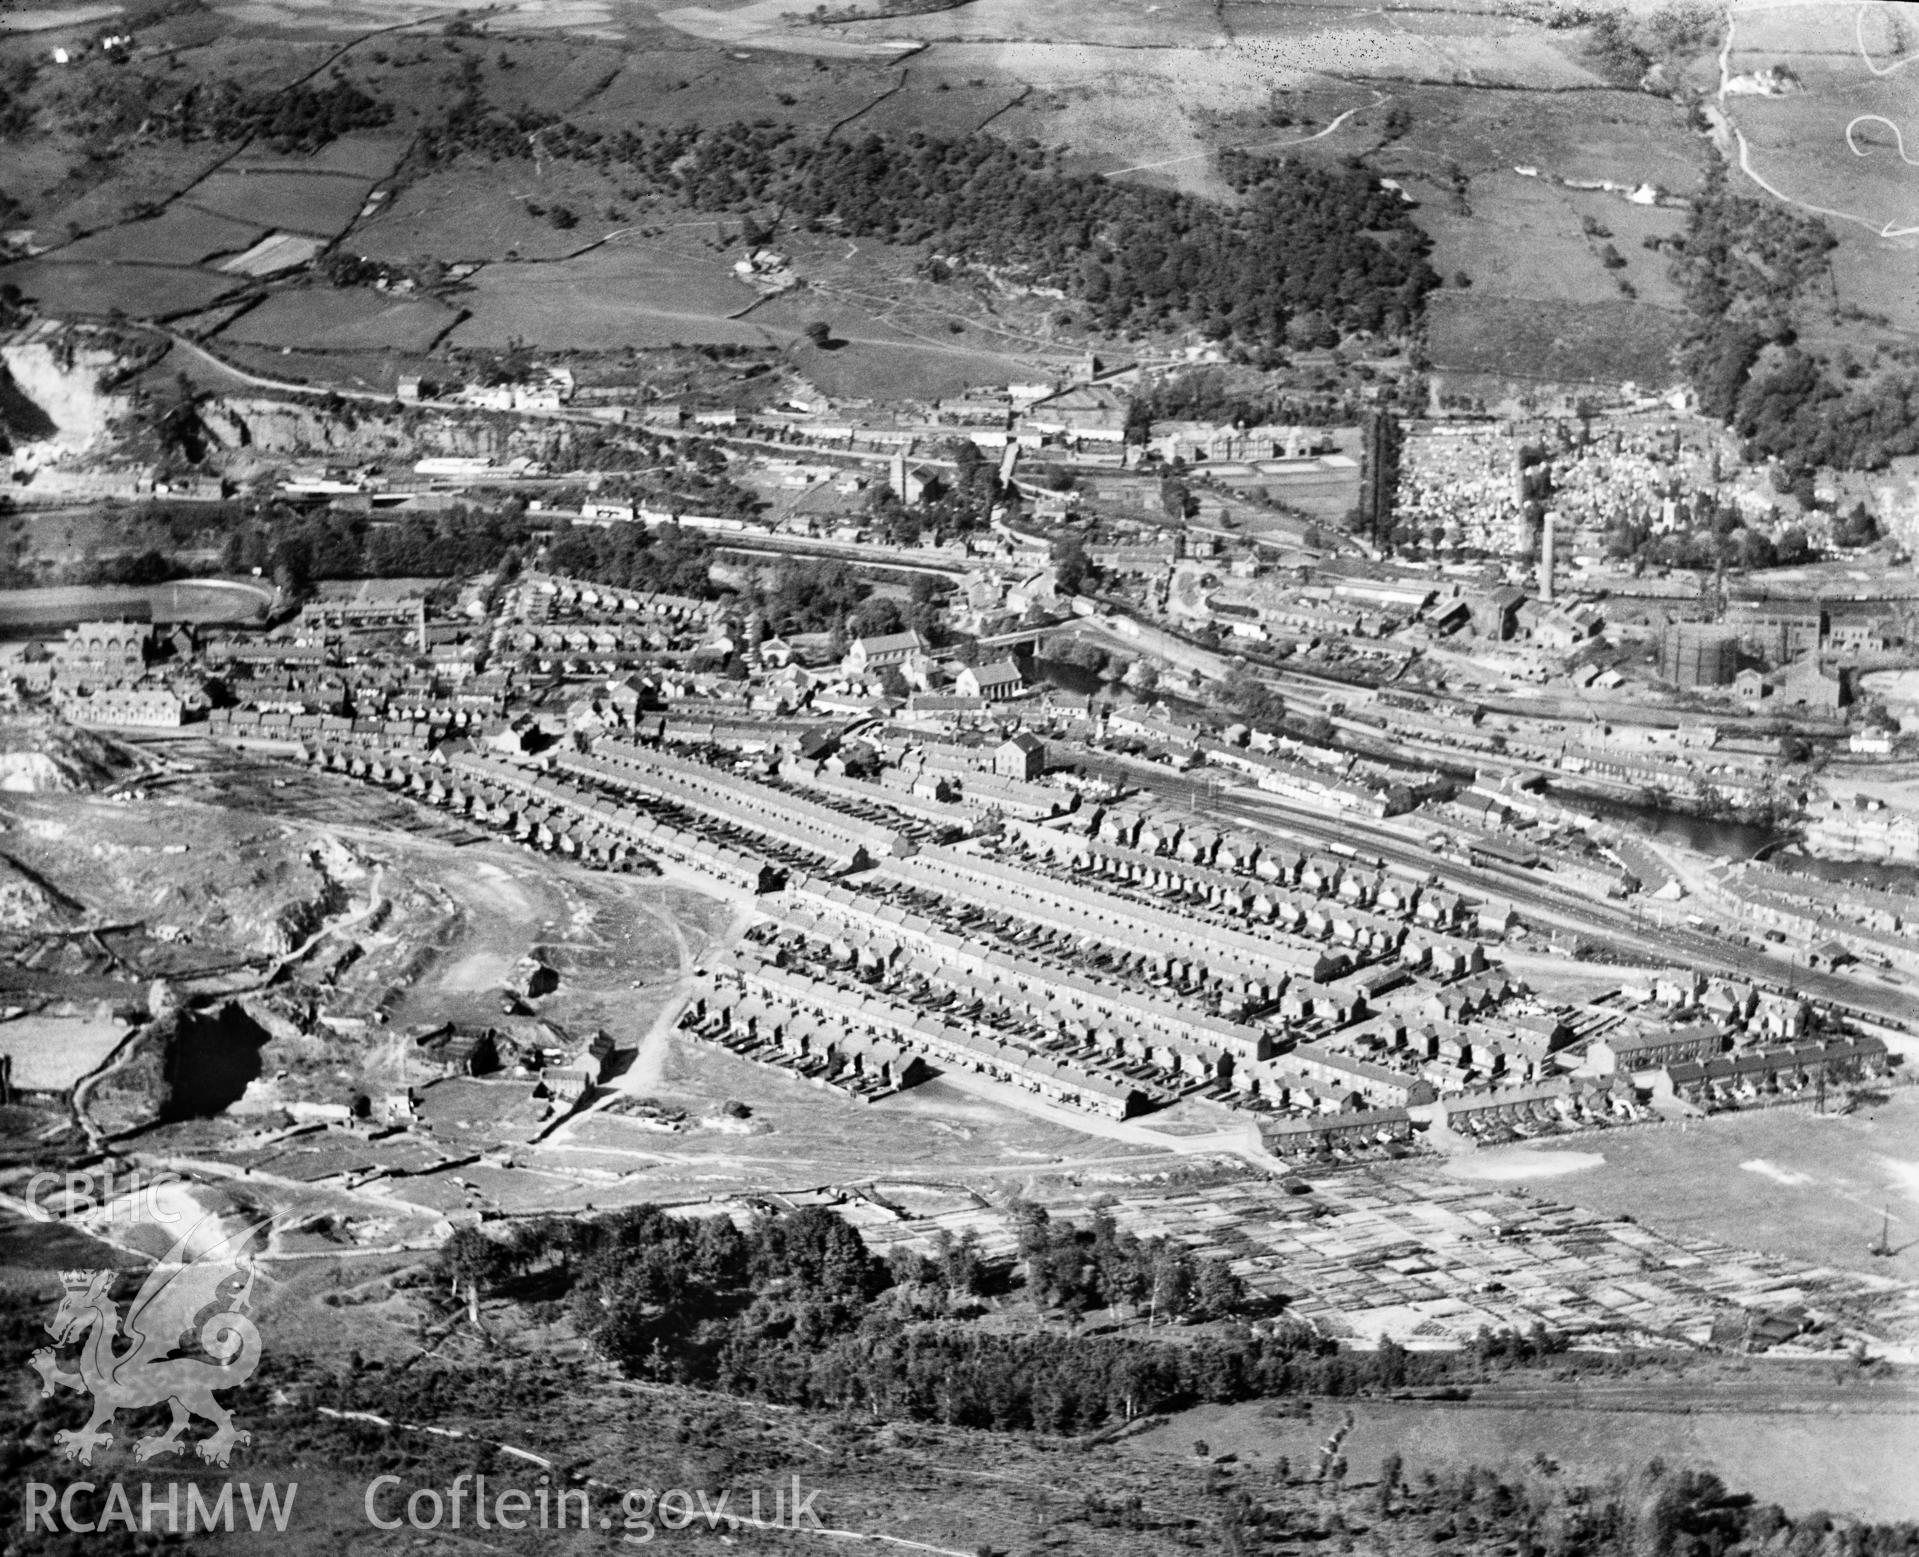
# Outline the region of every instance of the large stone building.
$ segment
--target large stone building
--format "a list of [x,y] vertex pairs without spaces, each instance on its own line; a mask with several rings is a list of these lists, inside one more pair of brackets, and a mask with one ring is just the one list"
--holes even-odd
[[1025,690],[1025,679],[1014,661],[1006,660],[976,667],[964,667],[955,678],[954,690],[960,696],[981,698],[989,702],[1002,701],[1016,697]]
[[1763,657],[1769,664],[1779,665],[1820,648],[1826,619],[1822,608],[1815,602],[1769,601],[1735,601],[1728,604],[1724,626],[1733,630],[1750,651]]
[[1044,744],[1032,734],[1022,733],[1013,736],[996,748],[994,754],[994,773],[1000,777],[1025,782],[1037,780],[1044,771],[1046,759]]
[[84,622],[71,629],[55,651],[53,677],[54,685],[92,690],[128,685],[139,680],[145,671],[152,642],[151,625],[142,621]]
[[927,647],[926,640],[918,633],[910,630],[902,633],[857,638],[843,660],[843,668],[851,675],[862,675],[890,668],[901,668],[916,655],[923,654]]

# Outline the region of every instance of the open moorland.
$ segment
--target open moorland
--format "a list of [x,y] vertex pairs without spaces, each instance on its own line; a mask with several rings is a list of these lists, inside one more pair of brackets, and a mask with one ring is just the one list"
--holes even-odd
[[[1732,28],[1721,60],[1717,104],[1734,159],[1751,185],[1792,206],[1824,217],[1839,244],[1832,263],[1840,300],[1885,316],[1901,331],[1919,330],[1919,292],[1912,283],[1914,244],[1919,242],[1919,185],[1910,130],[1919,100],[1919,73],[1912,68],[1913,49],[1919,42],[1919,8],[1909,5],[1754,4],[1731,7]],[[1744,79],[1766,68],[1792,72],[1792,89],[1779,96],[1741,90]]]
[[[1659,1391],[1644,1379],[1627,1388],[1646,1400],[1645,1408],[1606,1408],[1603,1385],[1590,1402],[1578,1387],[1558,1384],[1549,1392],[1581,1401],[1555,1410],[1538,1389],[1476,1389],[1474,1405],[1369,1401],[1353,1407],[1355,1425],[1342,1447],[1359,1477],[1372,1478],[1385,1458],[1396,1453],[1408,1464],[1456,1471],[1475,1465],[1509,1473],[1543,1454],[1573,1478],[1598,1477],[1611,1467],[1657,1458],[1713,1472],[1732,1485],[1767,1488],[1766,1496],[1797,1512],[1839,1503],[1887,1520],[1919,1517],[1919,1491],[1903,1470],[1919,1447],[1919,1418],[1910,1393],[1893,1387],[1841,1390],[1801,1418],[1738,1410],[1730,1399],[1721,1409],[1695,1410],[1678,1405],[1723,1391],[1735,1398],[1762,1379],[1749,1377],[1676,1380],[1669,1400],[1653,1403]],[[1196,1437],[1215,1454],[1235,1454],[1255,1464],[1288,1458],[1297,1464],[1310,1463],[1336,1413],[1323,1408],[1300,1417],[1257,1406],[1198,1407],[1127,1443],[1127,1452],[1143,1460],[1191,1454]],[[1787,1375],[1771,1381],[1779,1394],[1817,1398],[1825,1379],[1808,1371],[1804,1379]]]
[[[258,372],[260,347],[299,356],[304,381],[386,385],[447,349],[502,351],[515,341],[575,354],[706,345],[783,356],[827,393],[948,394],[973,382],[1047,375],[1086,349],[1153,355],[1205,344],[1170,320],[1114,333],[1075,300],[960,275],[926,278],[938,234],[847,249],[736,200],[672,190],[612,149],[620,137],[751,124],[810,141],[914,133],[992,137],[1058,149],[1062,168],[1232,203],[1222,152],[1336,165],[1353,156],[1403,189],[1441,282],[1426,348],[1446,391],[1627,378],[1659,388],[1673,379],[1685,318],[1668,257],[1710,165],[1728,158],[1766,198],[1830,209],[1842,240],[1830,267],[1839,300],[1912,325],[1910,177],[1897,135],[1915,80],[1899,68],[1904,9],[1737,5],[1725,59],[1713,27],[1653,29],[1670,47],[1637,56],[1671,84],[1671,95],[1636,90],[1588,29],[1557,16],[1444,4],[1391,16],[1347,5],[1145,6],[1090,0],[1034,9],[999,1],[802,15],[787,5],[608,7],[585,0],[464,11],[424,5],[367,9],[259,1],[119,13],[138,28],[131,51],[86,50],[107,11],[46,8],[0,42],[20,81],[18,157],[3,187],[22,256],[0,274],[46,312],[172,322]],[[793,289],[764,302],[734,272],[759,235],[780,246]],[[220,89],[221,112],[182,119],[154,70]],[[219,267],[266,233],[286,235],[288,257],[237,275]],[[1822,316],[1801,321],[1808,340],[1843,345],[1860,329]],[[1797,73],[1794,89],[1770,97],[1740,84],[1773,65]],[[824,317],[841,343],[829,360],[808,352],[805,327]],[[63,68],[43,63],[55,45],[76,56]]]

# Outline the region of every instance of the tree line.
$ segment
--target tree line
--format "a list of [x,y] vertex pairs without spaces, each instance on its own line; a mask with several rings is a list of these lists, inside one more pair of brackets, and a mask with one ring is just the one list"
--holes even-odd
[[714,598],[719,592],[709,576],[715,547],[703,533],[671,526],[651,527],[639,524],[572,525],[524,512],[523,504],[514,503],[493,507],[454,505],[439,513],[416,513],[389,520],[331,510],[311,514],[277,504],[250,515],[236,515],[221,545],[221,567],[230,573],[258,570],[294,598],[325,579],[416,577],[455,578],[515,569],[538,552],[540,534],[550,534],[543,561],[550,571],[618,588]]
[[194,90],[181,99],[181,140],[205,137],[226,142],[261,137],[278,153],[313,152],[350,131],[382,127],[394,117],[392,104],[361,89],[337,74],[322,86],[300,84],[284,89],[249,90],[230,80],[217,81],[203,98]]
[[[817,229],[928,248],[943,275],[968,266],[1004,272],[1035,286],[1056,286],[1088,306],[1092,321],[1106,331],[1188,328],[1270,358],[1292,344],[1318,344],[1342,331],[1407,332],[1438,279],[1426,261],[1430,242],[1409,217],[1408,208],[1355,160],[1333,167],[1222,152],[1221,170],[1239,197],[1236,204],[1065,170],[1060,152],[982,134],[943,136],[917,130],[822,143],[769,120],[712,127],[640,127],[609,134],[529,111],[505,112],[488,104],[476,87],[421,137],[420,153],[428,163],[445,163],[463,154],[518,160],[533,155],[591,161],[637,182],[631,192],[660,195],[705,211],[740,213],[749,243],[771,233],[766,212]],[[1287,329],[1301,320],[1313,319],[1314,341],[1300,342]]]
[[[1193,1404],[1306,1394],[1342,1396],[1454,1380],[1462,1361],[1444,1354],[1410,1352],[1389,1340],[1374,1352],[1344,1351],[1297,1325],[1259,1331],[1246,1322],[1255,1306],[1230,1270],[1166,1238],[1141,1239],[1099,1210],[1083,1225],[1022,1201],[1013,1206],[1019,1244],[1012,1260],[989,1260],[972,1239],[938,1239],[931,1255],[902,1250],[882,1261],[847,1222],[822,1207],[768,1211],[742,1228],[725,1216],[684,1217],[647,1205],[588,1219],[550,1217],[514,1223],[503,1235],[463,1228],[441,1251],[439,1271],[455,1296],[557,1294],[596,1349],[632,1378],[716,1389],[788,1405],[852,1410],[976,1427],[1071,1433]],[[1531,1334],[1485,1334],[1467,1360],[1472,1368],[1532,1362],[1559,1355],[1564,1344],[1537,1326]],[[1146,1330],[1068,1331],[1047,1315],[1084,1316],[1100,1309],[1149,1320]],[[1023,1308],[1026,1316],[1014,1327],[980,1320]]]

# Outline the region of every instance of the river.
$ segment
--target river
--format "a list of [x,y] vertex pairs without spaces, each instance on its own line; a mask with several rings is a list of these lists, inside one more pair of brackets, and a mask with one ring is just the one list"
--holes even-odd
[[1789,835],[1773,827],[1725,818],[1700,817],[1638,802],[1621,801],[1554,789],[1554,799],[1602,819],[1623,825],[1650,838],[1673,841],[1697,852],[1720,858],[1748,859],[1764,851],[1776,851],[1789,841]]
[[1038,680],[1078,697],[1098,696],[1107,685],[1098,672],[1060,660],[1040,658],[1034,661],[1034,674]]
[[1828,881],[1867,885],[1890,891],[1919,893],[1919,865],[1831,859],[1802,853],[1791,831],[1733,819],[1695,816],[1637,802],[1613,800],[1555,790],[1553,797],[1568,806],[1633,829],[1652,838],[1668,840],[1714,858],[1749,859],[1761,855],[1774,867]]

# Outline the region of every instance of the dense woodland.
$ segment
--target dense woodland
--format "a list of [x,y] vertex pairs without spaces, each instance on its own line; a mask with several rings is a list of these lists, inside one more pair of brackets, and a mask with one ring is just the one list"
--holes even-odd
[[228,573],[259,569],[292,598],[325,579],[384,577],[457,578],[513,570],[536,553],[540,533],[551,533],[544,564],[550,571],[626,589],[660,591],[708,599],[717,592],[709,576],[714,547],[703,533],[674,527],[569,525],[525,514],[519,505],[476,508],[457,505],[442,512],[382,520],[334,512],[313,514],[277,507],[236,518],[223,543],[220,565]]
[[953,588],[949,580],[918,573],[906,576],[904,601],[876,592],[867,573],[839,562],[793,559],[764,570],[747,593],[753,606],[761,612],[768,631],[781,634],[826,632],[859,635],[880,635],[912,629],[934,644],[945,638],[938,601]]
[[[1627,9],[1605,8],[1569,20],[1589,20],[1586,52],[1602,75],[1614,85],[1629,90],[1638,89],[1657,68],[1674,73],[1689,59],[1712,47],[1723,25],[1719,9],[1701,0],[1677,0],[1641,16]],[[1663,83],[1655,75],[1654,84],[1671,91],[1671,75]]]
[[1919,452],[1919,372],[1901,365],[1856,382],[1800,345],[1795,320],[1810,290],[1824,286],[1834,238],[1823,222],[1762,199],[1732,193],[1721,168],[1694,202],[1675,264],[1693,325],[1684,360],[1702,410],[1735,428],[1754,457],[1777,457],[1794,472],[1808,473],[1817,467],[1880,468],[1892,457]]
[[303,84],[282,90],[247,91],[231,81],[217,82],[203,98],[190,92],[182,103],[181,139],[203,136],[224,142],[262,137],[279,153],[312,152],[351,131],[382,127],[393,119],[393,105],[370,95],[338,75],[321,87]]
[[[636,1379],[710,1387],[789,1405],[863,1410],[964,1426],[1074,1433],[1189,1404],[1444,1383],[1457,1372],[1454,1359],[1387,1345],[1374,1352],[1343,1351],[1296,1326],[1258,1335],[1241,1320],[1251,1312],[1244,1288],[1224,1267],[1168,1239],[1139,1239],[1099,1212],[1084,1226],[1020,1203],[1018,1257],[1011,1263],[988,1261],[969,1240],[942,1240],[931,1257],[904,1252],[882,1263],[848,1224],[822,1208],[767,1214],[742,1231],[727,1218],[684,1218],[645,1206],[588,1221],[556,1218],[517,1224],[505,1240],[466,1229],[443,1252],[442,1271],[457,1291],[563,1293],[576,1324],[602,1354]],[[1483,1336],[1474,1363],[1540,1361],[1563,1347],[1538,1329],[1531,1335]],[[1105,1313],[1149,1321],[1144,1331],[1069,1333],[1057,1320]],[[1206,1319],[1229,1321],[1225,1328],[1185,1329]]]
[[1424,297],[1439,281],[1425,259],[1429,244],[1399,200],[1356,162],[1332,169],[1229,152],[1221,166],[1241,198],[1235,206],[1064,170],[1057,151],[982,135],[944,137],[917,131],[822,143],[772,123],[628,130],[614,137],[490,107],[475,88],[421,142],[428,162],[445,162],[465,152],[499,160],[529,157],[536,133],[541,155],[571,157],[625,169],[651,192],[709,211],[739,213],[766,238],[780,220],[930,249],[929,273],[943,275],[968,266],[989,268],[1040,286],[1057,286],[1086,305],[1096,326],[1114,332],[1188,327],[1267,359],[1289,346],[1328,344],[1346,330],[1403,333],[1417,320]]

